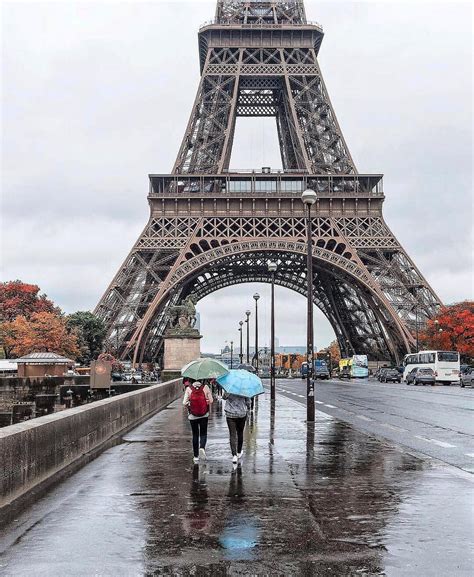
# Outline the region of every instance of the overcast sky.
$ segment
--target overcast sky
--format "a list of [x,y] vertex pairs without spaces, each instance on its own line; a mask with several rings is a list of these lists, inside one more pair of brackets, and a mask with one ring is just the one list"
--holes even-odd
[[[148,173],[170,172],[186,126],[199,79],[197,27],[214,16],[215,2],[63,2],[4,2],[2,12],[2,280],[17,279],[36,284],[67,312],[93,309],[148,219]],[[472,9],[470,3],[306,1],[307,18],[323,24],[325,34],[319,59],[333,105],[359,172],[384,172],[385,217],[389,225],[443,301],[449,303],[472,297]],[[269,286],[241,285],[212,294],[199,303],[204,350],[212,351],[238,336],[237,327],[256,290],[261,293],[262,344],[268,343]],[[231,167],[280,166],[274,119],[238,120]],[[303,297],[277,287],[277,335],[282,346],[305,343],[305,310]],[[316,345],[325,346],[334,334],[321,314],[316,316]]]

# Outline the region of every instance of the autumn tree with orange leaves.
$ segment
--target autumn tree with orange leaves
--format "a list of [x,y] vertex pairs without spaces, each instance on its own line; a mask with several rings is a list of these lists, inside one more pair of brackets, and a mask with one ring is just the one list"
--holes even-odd
[[425,329],[420,335],[419,339],[422,346],[425,350],[436,350],[459,351],[463,359],[467,360],[474,358],[474,301],[464,301],[446,307],[442,307],[437,317],[428,321]]
[[340,348],[338,342],[335,340],[330,343],[326,348],[320,350],[319,353],[328,354],[330,355],[331,361],[334,365],[338,365],[341,358]]
[[44,294],[40,294],[40,289],[37,285],[24,283],[19,280],[0,283],[0,344],[6,357],[18,357],[33,352],[54,352],[74,357],[78,354],[78,343],[76,332],[73,327],[67,325],[61,310]]
[[19,316],[23,316],[29,319],[32,314],[39,312],[60,313],[59,308],[55,307],[52,301],[47,298],[45,294],[40,294],[40,288],[36,285],[21,282],[20,280],[16,280],[0,283],[0,322],[12,321]]
[[32,314],[28,320],[25,316],[17,316],[14,320],[2,323],[0,328],[2,344],[9,357],[20,357],[32,352],[53,352],[74,358],[79,354],[78,342],[76,334],[68,328],[66,319],[52,312],[38,312]]

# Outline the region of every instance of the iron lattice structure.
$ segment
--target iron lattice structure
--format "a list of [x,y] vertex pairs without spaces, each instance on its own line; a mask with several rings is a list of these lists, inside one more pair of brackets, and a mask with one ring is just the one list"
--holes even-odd
[[[94,311],[107,324],[110,348],[137,361],[156,359],[160,354],[169,308],[193,292],[199,299],[221,288],[244,282],[270,282],[267,264],[270,259],[279,263],[274,282],[305,295],[306,290],[305,237],[304,209],[299,196],[306,187],[314,189],[318,195],[313,223],[315,302],[331,322],[343,354],[366,353],[373,358],[400,360],[401,355],[414,348],[414,323],[434,316],[441,302],[385,223],[382,213],[383,200],[382,175],[361,175],[357,171],[331,105],[317,59],[323,35],[320,25],[307,22],[302,0],[260,1],[218,0],[215,20],[203,26],[199,33],[201,79],[186,131],[171,175],[150,175],[150,220]],[[229,165],[237,116],[273,116],[276,120],[283,170],[231,171]]]

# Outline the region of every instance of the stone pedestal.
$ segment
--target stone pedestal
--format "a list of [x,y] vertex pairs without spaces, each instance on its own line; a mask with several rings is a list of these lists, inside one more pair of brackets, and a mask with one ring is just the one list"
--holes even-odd
[[197,329],[169,329],[165,332],[164,339],[164,366],[161,375],[162,382],[181,377],[181,370],[183,366],[192,361],[200,358],[200,339],[202,338]]

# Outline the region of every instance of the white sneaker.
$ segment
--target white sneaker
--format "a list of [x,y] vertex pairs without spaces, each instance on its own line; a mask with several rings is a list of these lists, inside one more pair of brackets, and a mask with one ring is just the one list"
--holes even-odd
[[241,460],[243,456],[243,452],[241,452],[237,454],[238,459]]
[[193,463],[195,464],[199,463],[199,457],[193,457]]
[[200,452],[200,457],[205,460],[206,458],[206,453],[204,448],[200,448],[199,454]]
[[238,459],[237,455],[234,455],[232,459],[232,461],[235,465],[236,463],[237,465]]

